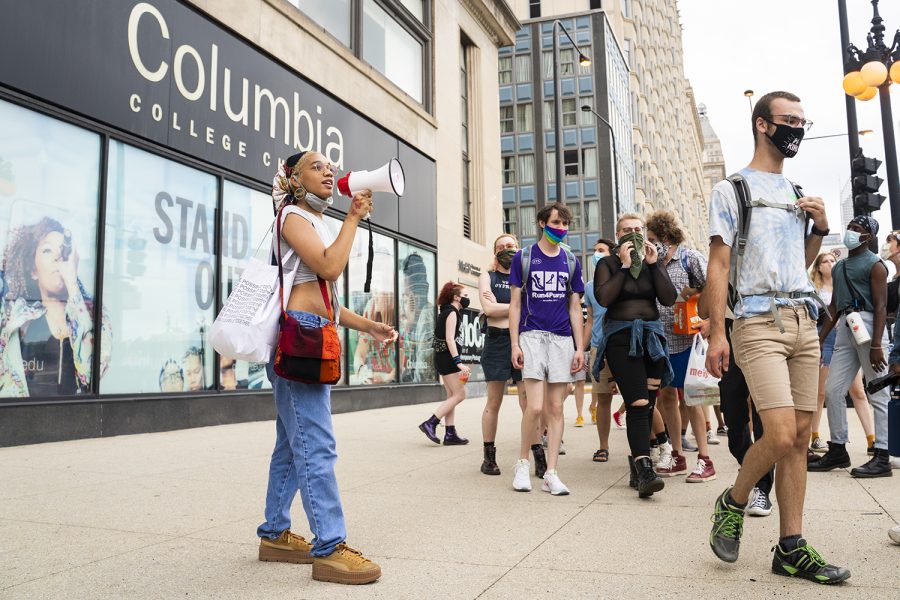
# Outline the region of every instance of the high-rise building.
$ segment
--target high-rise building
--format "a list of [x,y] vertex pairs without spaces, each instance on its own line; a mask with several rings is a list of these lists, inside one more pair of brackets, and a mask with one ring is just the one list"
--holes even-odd
[[727,176],[724,158],[720,141],[710,122],[706,105],[701,102],[697,109],[701,127],[703,150],[702,154],[704,183],[704,195],[708,200],[713,187]]
[[[539,19],[550,27],[554,18],[575,20],[601,9],[628,69],[632,156],[634,187],[633,208],[645,215],[655,209],[669,209],[679,216],[690,246],[702,247],[706,246],[707,201],[703,179],[701,126],[692,90],[683,70],[681,26],[675,0],[511,0],[510,5],[527,30],[533,19]],[[596,94],[598,108],[606,103]],[[601,190],[601,205],[607,201]]]
[[[520,236],[524,244],[535,241],[537,233],[536,214],[543,205],[561,199],[572,209],[574,216],[567,242],[575,253],[583,259],[598,237],[613,235],[616,212],[634,211],[631,130],[627,68],[623,54],[603,11],[594,11],[561,20],[575,41],[578,49],[563,35],[560,44],[560,70],[563,171],[564,185],[558,187],[556,179],[556,143],[554,129],[555,100],[552,41],[553,19],[533,19],[517,32],[515,45],[499,49],[500,120],[504,223],[506,231]],[[591,59],[590,65],[579,64],[579,52]],[[587,268],[591,263],[581,260]]]

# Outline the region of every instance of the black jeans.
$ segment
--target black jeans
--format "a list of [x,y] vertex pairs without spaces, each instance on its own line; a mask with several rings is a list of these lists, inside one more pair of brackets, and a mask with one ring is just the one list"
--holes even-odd
[[[627,329],[613,335],[608,339],[605,354],[606,361],[627,406],[626,414],[627,436],[632,456],[648,456],[650,451],[650,443],[649,439],[652,426],[653,411],[656,401],[658,390],[648,390],[647,379],[661,379],[665,369],[665,358],[655,361],[651,360],[646,350],[647,344],[644,339],[645,352],[643,356],[635,357],[629,356],[630,349],[631,331]],[[634,406],[634,402],[642,399],[648,400],[648,404],[643,406]]]
[[[732,358],[729,368],[723,376],[719,383],[720,395],[720,403],[725,423],[728,428],[728,449],[740,465],[741,464],[754,439],[759,440],[763,434],[762,423],[756,410],[752,403],[748,406],[749,389],[741,369],[737,366]],[[774,468],[764,475],[757,484],[758,488],[770,496],[774,481]],[[732,320],[726,320],[726,334],[733,358],[730,335]],[[752,436],[750,428],[751,414],[753,423]]]

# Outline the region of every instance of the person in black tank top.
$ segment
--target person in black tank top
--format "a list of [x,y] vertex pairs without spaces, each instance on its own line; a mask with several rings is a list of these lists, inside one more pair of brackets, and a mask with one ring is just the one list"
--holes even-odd
[[436,430],[441,420],[445,418],[445,435],[443,441],[443,445],[467,445],[469,440],[458,436],[454,425],[455,407],[465,399],[465,385],[470,373],[469,366],[462,364],[460,349],[462,341],[460,334],[460,310],[469,306],[468,293],[464,287],[451,281],[443,286],[437,300],[440,312],[436,322],[434,338],[434,362],[447,394],[447,398],[435,411],[430,418],[420,424],[419,428],[433,443],[440,444],[441,440],[437,437]]
[[[503,234],[494,241],[494,263],[489,271],[480,275],[479,288],[483,316],[487,321],[485,343],[481,358],[481,363],[487,387],[486,405],[482,417],[484,456],[480,471],[487,475],[500,475],[501,471],[496,461],[495,439],[499,412],[507,384],[511,380],[516,386],[521,410],[525,409],[525,394],[521,371],[513,367],[511,359],[512,352],[508,324],[510,293],[509,278],[511,262],[519,247],[517,239],[512,234]],[[536,468],[536,477],[542,477],[546,468],[546,459],[540,441],[540,432],[536,430],[532,446]]]

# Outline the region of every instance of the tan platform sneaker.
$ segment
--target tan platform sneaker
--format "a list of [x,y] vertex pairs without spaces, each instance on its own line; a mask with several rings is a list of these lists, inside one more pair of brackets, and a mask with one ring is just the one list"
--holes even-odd
[[312,576],[314,580],[345,584],[365,584],[374,582],[382,575],[379,565],[364,557],[361,552],[351,548],[342,542],[335,549],[331,554],[325,557],[314,557],[313,561]]
[[259,555],[259,561],[276,562],[284,562],[302,564],[310,564],[314,562],[310,554],[312,546],[306,539],[285,529],[279,537],[273,540],[266,538],[260,538]]

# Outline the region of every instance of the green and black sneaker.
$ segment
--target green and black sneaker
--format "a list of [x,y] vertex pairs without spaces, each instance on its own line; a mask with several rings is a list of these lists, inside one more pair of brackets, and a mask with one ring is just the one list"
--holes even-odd
[[744,521],[744,509],[732,506],[726,503],[725,499],[732,488],[728,488],[717,498],[711,519],[713,526],[709,538],[710,547],[716,556],[723,561],[732,563],[737,561],[738,557]]
[[772,567],[773,573],[784,576],[799,577],[821,584],[836,584],[847,580],[850,576],[850,571],[846,568],[828,564],[813,547],[808,544],[805,539],[800,539],[796,549],[786,553],[778,543],[773,549],[774,553]]

